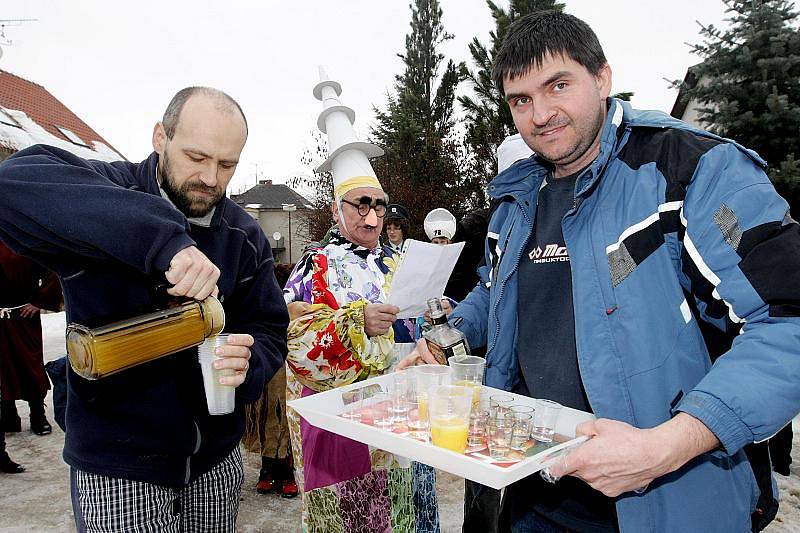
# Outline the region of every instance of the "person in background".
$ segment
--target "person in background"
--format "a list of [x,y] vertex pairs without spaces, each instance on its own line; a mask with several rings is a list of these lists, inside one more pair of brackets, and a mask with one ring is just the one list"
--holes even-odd
[[478,209],[469,212],[458,222],[456,231],[452,243],[464,242],[464,247],[461,252],[445,289],[445,294],[457,302],[462,301],[475,286],[479,279],[476,268],[483,262],[485,240],[488,224],[488,209]]
[[409,214],[406,208],[399,204],[388,204],[384,223],[387,240],[386,245],[390,247],[392,251],[399,254],[403,252],[403,246],[407,236],[409,227]]
[[13,250],[56,272],[62,285],[68,322],[92,328],[156,309],[164,301],[157,288],[167,282],[170,297],[200,300],[216,294],[224,309],[228,343],[216,349],[215,368],[231,370],[219,383],[236,388],[234,413],[217,416],[209,415],[196,349],[184,350],[97,380],[85,380],[65,364],[67,392],[64,460],[69,465],[73,508],[77,531],[234,531],[244,470],[239,445],[245,426],[244,405],[258,399],[266,382],[285,362],[288,313],[273,273],[273,255],[267,239],[254,219],[225,195],[247,137],[247,122],[239,105],[226,93],[209,87],[189,87],[176,93],[152,133],[153,153],[141,163],[89,161],[52,146],[37,145],[18,152],[0,164],[0,238]]
[[62,304],[61,290],[56,275],[29,259],[16,254],[0,241],[0,381],[2,385],[0,409],[0,431],[11,432],[21,432],[21,422],[14,400],[26,400],[30,409],[30,430],[37,435],[49,435],[53,428],[46,418],[44,400],[50,385],[44,367],[40,310],[60,311]]
[[428,237],[433,244],[443,245],[450,244],[456,232],[457,223],[455,218],[449,210],[442,208],[435,208],[426,215],[424,222],[424,229]]
[[[25,468],[11,459],[6,450],[5,433],[0,429],[0,472],[11,474],[15,474],[24,472]],[[1,382],[0,387],[2,387]]]
[[[307,251],[297,264],[283,292],[291,317],[287,366],[287,399],[294,399],[343,386],[391,371],[399,363],[406,346],[414,349],[412,333],[403,321],[397,319],[398,308],[385,303],[398,255],[379,242],[387,209],[387,197],[376,177],[345,177],[335,185],[332,211],[338,223],[326,246]],[[373,532],[378,531],[439,532],[434,469],[314,427],[289,408],[288,417],[297,477],[303,499],[302,530],[311,533],[325,533],[332,531]]]
[[[286,415],[286,374],[285,367],[281,367],[267,383],[261,396],[256,402],[246,407],[247,422],[242,442],[243,446],[249,451],[260,455],[262,464],[256,488],[259,494],[277,493],[286,498],[297,497],[298,488],[294,475],[293,460],[289,438],[289,433]],[[276,264],[274,270],[276,279],[280,288],[285,285],[293,269],[293,264]]]

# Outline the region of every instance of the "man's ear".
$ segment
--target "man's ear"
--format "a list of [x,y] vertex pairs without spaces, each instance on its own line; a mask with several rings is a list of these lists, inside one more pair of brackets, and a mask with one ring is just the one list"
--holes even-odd
[[334,221],[338,221],[338,206],[336,201],[331,202],[331,211],[333,218]]
[[167,136],[162,123],[161,122],[157,122],[154,127],[152,136],[152,140],[153,150],[161,156],[163,156],[167,140]]
[[612,71],[610,66],[607,62],[598,72],[595,77],[597,82],[601,98],[604,101],[610,94],[612,86]]

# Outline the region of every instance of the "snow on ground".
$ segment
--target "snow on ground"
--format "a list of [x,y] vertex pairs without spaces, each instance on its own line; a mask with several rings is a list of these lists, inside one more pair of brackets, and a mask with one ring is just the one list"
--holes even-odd
[[[23,420],[23,432],[6,435],[9,454],[28,469],[25,473],[17,475],[0,474],[0,532],[29,533],[75,531],[69,493],[68,468],[61,459],[64,435],[54,423],[53,435],[41,437],[29,433],[27,425],[27,403],[18,402],[18,408]],[[238,528],[242,532],[299,532],[300,499],[286,500],[274,495],[259,495],[254,491],[261,460],[254,454],[245,452],[245,481],[242,492]],[[777,476],[782,499],[778,517],[767,529],[767,533],[800,533],[800,423],[800,418],[794,420],[795,438],[791,476]],[[460,478],[441,472],[437,484],[443,533],[455,533],[460,531],[463,517],[463,482]],[[65,353],[64,342],[65,318],[63,313],[42,315],[45,361],[56,359]],[[52,399],[49,394],[46,402],[52,423]]]

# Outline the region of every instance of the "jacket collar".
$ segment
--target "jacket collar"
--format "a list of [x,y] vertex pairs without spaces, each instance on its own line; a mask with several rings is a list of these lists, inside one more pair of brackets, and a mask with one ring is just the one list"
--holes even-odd
[[366,260],[369,255],[378,256],[384,254],[384,248],[379,244],[374,248],[370,249],[352,242],[343,236],[339,230],[337,229],[331,231],[330,238],[328,244],[340,247],[353,253],[359,257]]
[[[157,178],[157,168],[159,160],[159,155],[153,151],[148,158],[139,164],[137,170],[137,181],[143,188],[145,192],[164,197],[174,207],[174,205],[169,198],[162,194]],[[219,203],[214,208],[209,217],[195,218],[187,217],[187,223],[197,226],[208,227],[214,229],[219,228],[227,205],[230,201],[227,197],[223,197]]]
[[[590,166],[590,171],[583,174],[576,184],[576,197],[582,196],[592,189],[599,179],[608,163],[621,151],[627,140],[627,134],[632,127],[670,128],[683,130],[705,137],[734,145],[764,170],[768,165],[756,152],[745,148],[731,139],[724,138],[695,127],[659,111],[633,109],[629,103],[615,98],[608,98],[608,111],[600,139],[600,151],[598,156]],[[534,187],[539,187],[550,171],[550,165],[535,155],[517,162],[493,179],[489,186],[489,195],[493,198],[501,198],[509,195],[517,198],[530,194]]]

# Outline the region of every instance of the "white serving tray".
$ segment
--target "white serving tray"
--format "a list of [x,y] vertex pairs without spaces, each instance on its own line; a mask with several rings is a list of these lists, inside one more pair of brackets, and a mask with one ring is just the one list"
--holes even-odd
[[[596,418],[592,414],[565,407],[561,410],[556,429],[557,440],[563,441],[546,448],[540,444],[542,451],[513,463],[496,463],[482,453],[460,454],[413,438],[406,433],[397,433],[372,426],[357,420],[346,419],[338,415],[346,411],[343,394],[354,389],[366,387],[376,390],[375,384],[385,391],[391,379],[391,373],[353,384],[288,402],[288,406],[294,409],[312,425],[328,431],[471,480],[494,488],[499,489],[537,472],[551,463],[562,454],[585,441],[586,437],[575,438],[575,429],[578,424]],[[495,393],[515,396],[515,404],[535,406],[535,399],[483,386],[482,398]]]

